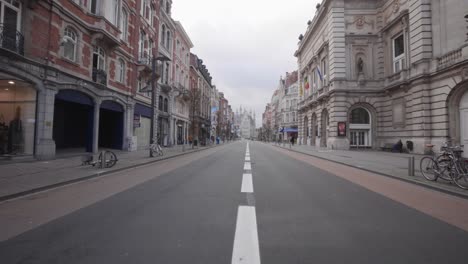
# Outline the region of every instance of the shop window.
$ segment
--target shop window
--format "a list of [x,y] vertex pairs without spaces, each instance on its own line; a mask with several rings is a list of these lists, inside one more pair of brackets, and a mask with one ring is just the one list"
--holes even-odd
[[18,81],[0,80],[0,155],[32,155],[34,150],[34,136],[36,112],[36,91],[29,85]]

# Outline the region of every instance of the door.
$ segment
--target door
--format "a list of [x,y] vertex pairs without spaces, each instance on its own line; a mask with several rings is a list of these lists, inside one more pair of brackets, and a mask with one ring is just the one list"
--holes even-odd
[[350,133],[350,145],[353,147],[368,147],[369,145],[369,130],[351,130]]
[[464,145],[464,148],[463,157],[468,157],[468,92],[465,92],[461,99],[460,104],[460,145]]

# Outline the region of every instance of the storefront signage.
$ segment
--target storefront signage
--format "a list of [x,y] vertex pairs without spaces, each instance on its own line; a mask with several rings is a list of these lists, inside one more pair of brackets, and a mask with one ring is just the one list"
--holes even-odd
[[139,115],[134,115],[133,126],[134,128],[138,128],[141,127],[141,116]]
[[338,136],[341,137],[346,137],[346,122],[338,122]]

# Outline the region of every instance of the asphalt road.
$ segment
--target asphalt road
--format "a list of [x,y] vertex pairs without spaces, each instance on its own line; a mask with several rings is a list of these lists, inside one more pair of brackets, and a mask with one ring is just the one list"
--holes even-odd
[[[169,263],[173,264],[192,263],[248,263],[282,264],[305,263],[468,263],[468,232],[366,188],[299,160],[270,146],[255,142],[250,142],[248,154],[245,141],[218,148],[208,155],[192,154],[194,160],[159,176],[149,180],[23,233],[0,243],[0,263]],[[159,170],[158,164],[144,169],[137,169],[125,176],[129,178]],[[250,158],[251,170],[244,163]]]

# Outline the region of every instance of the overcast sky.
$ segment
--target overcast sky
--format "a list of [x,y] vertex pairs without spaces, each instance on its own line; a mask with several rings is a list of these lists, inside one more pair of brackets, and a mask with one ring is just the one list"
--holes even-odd
[[181,22],[195,46],[192,51],[202,59],[213,77],[213,82],[225,95],[235,110],[240,106],[255,110],[257,118],[257,126],[261,126],[261,116],[266,104],[270,101],[273,90],[277,88],[280,76],[284,76],[286,72],[291,72],[297,69],[297,60],[293,55],[297,47],[299,33],[303,34],[307,27],[307,21],[313,18],[318,0],[245,0],[173,0],[173,18]]

